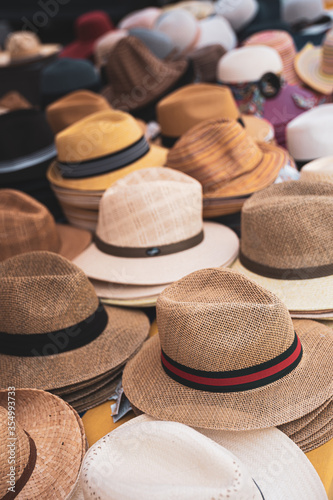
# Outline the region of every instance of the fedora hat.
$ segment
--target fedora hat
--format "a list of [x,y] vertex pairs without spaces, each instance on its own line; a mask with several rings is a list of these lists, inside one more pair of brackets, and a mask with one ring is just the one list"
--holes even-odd
[[46,106],[73,91],[83,89],[99,92],[101,85],[99,73],[89,61],[66,58],[62,58],[55,61],[43,69],[41,73],[41,79],[40,83],[41,91],[42,104]]
[[184,59],[176,61],[162,61],[151,53],[148,48],[139,40],[132,35],[121,40],[117,44],[112,51],[109,56],[105,71],[109,83],[103,90],[103,94],[114,108],[121,109],[125,111],[135,112],[150,105],[153,105],[159,99],[168,92],[172,91],[186,71],[188,67],[188,63]]
[[153,7],[150,7],[135,11],[129,14],[122,19],[118,26],[118,28],[127,30],[138,27],[143,28],[152,29],[156,20],[163,11],[159,8]]
[[200,33],[199,38],[195,46],[197,48],[202,48],[210,45],[217,44],[221,45],[226,51],[228,51],[235,48],[237,44],[237,38],[228,20],[221,16],[216,15],[200,21],[199,22]]
[[192,63],[195,76],[195,81],[202,82],[207,82],[216,83],[216,77],[217,65],[219,61],[226,51],[220,44],[215,44],[213,45],[206,46],[200,49],[195,49],[187,54],[188,57]]
[[157,106],[157,117],[161,128],[162,140],[163,144],[168,147],[172,147],[179,138],[195,126],[207,120],[238,120],[245,126],[245,130],[251,135],[253,139],[262,142],[271,141],[274,137],[274,131],[268,122],[259,118],[245,115],[241,115],[231,92],[227,86],[222,86],[210,84],[196,83],[181,88],[168,95],[164,99],[160,100]]
[[171,40],[175,49],[184,54],[195,48],[200,38],[200,23],[192,13],[183,8],[175,8],[160,15],[156,20],[154,24],[154,30],[166,34]]
[[80,120],[94,113],[110,110],[110,106],[104,97],[88,90],[78,90],[68,94],[49,105],[46,109],[46,117],[54,133],[57,134],[66,128]]
[[57,44],[43,44],[35,33],[28,31],[19,31],[17,32],[13,32],[8,35],[5,41],[5,50],[0,53],[0,66],[16,65],[26,63],[33,62],[37,59],[47,58],[55,55],[60,52],[61,46]]
[[[1,440],[0,465],[1,469],[0,492],[1,498],[67,498],[71,492],[79,474],[81,465],[86,449],[84,429],[79,417],[73,409],[58,397],[43,391],[31,389],[19,389],[9,388],[15,391],[0,391],[0,426]],[[8,426],[13,420],[15,425]],[[10,401],[14,401],[14,405],[9,405]]]
[[143,42],[146,47],[152,52],[152,54],[160,59],[166,59],[174,50],[173,44],[169,36],[164,33],[145,28],[133,28],[129,30],[129,35],[135,37]]
[[0,266],[1,298],[3,306],[1,316],[1,346],[0,361],[2,369],[0,376],[0,387],[4,389],[11,385],[17,388],[28,387],[49,390],[53,390],[80,383],[119,368],[133,355],[147,337],[149,329],[149,320],[142,312],[125,310],[101,305],[87,277],[79,268],[61,256],[48,252],[33,252],[13,257],[2,262]]
[[93,55],[94,45],[97,39],[104,35],[106,33],[114,29],[112,22],[108,14],[103,11],[98,10],[84,13],[75,20],[75,30],[76,40],[64,48],[59,56],[62,57],[77,59],[91,59]]
[[109,188],[102,197],[99,209],[99,217],[95,241],[75,262],[91,278],[114,283],[132,285],[159,285],[172,282],[190,272],[210,265],[217,266],[227,265],[235,259],[238,253],[238,239],[235,233],[225,226],[210,222],[202,223],[202,188],[197,181],[179,172],[164,168],[150,168],[132,173]]
[[90,279],[90,280],[93,285],[96,292],[97,296],[101,298],[102,302],[112,305],[123,304],[132,307],[140,307],[140,304],[149,304],[147,307],[155,306],[159,294],[166,288],[167,284],[159,285],[144,286],[134,285],[134,286],[111,283],[105,281]]
[[148,144],[141,127],[133,117],[127,113],[120,111],[110,110],[93,114],[75,123],[56,135],[56,144],[58,153],[57,160],[53,163],[48,171],[48,178],[51,183],[61,188],[66,188],[79,191],[83,190],[99,196],[96,201],[96,209],[103,192],[117,180],[136,170],[153,166],[162,166],[166,160],[166,149]]
[[145,342],[137,355],[126,365],[123,376],[123,387],[126,395],[136,408],[154,417],[166,420],[175,420],[196,427],[235,431],[261,429],[283,424],[311,412],[332,396],[332,364],[333,337],[329,329],[316,322],[302,320],[294,327],[287,308],[277,296],[241,274],[228,269],[217,268],[198,271],[168,286],[159,297],[157,303],[157,324],[159,334]]
[[322,46],[315,47],[311,44],[307,44],[301,52],[296,56],[295,63],[295,69],[299,77],[304,83],[322,94],[329,95],[333,93],[333,29],[331,29],[325,37]]
[[275,182],[279,175],[280,170],[292,161],[286,151],[273,145],[263,143],[257,144],[237,121],[227,121],[221,120],[208,120],[197,125],[184,134],[169,152],[167,160],[167,166],[183,172],[197,179],[203,185],[204,205],[204,217],[206,208],[212,202],[221,202],[227,198],[247,196],[268,186]]
[[222,16],[228,20],[232,27],[236,32],[240,31],[246,27],[255,17],[259,9],[259,5],[257,0],[242,0],[235,2],[231,2],[228,0],[219,0],[215,2],[215,10],[218,15]]
[[115,45],[124,37],[128,36],[129,32],[124,29],[119,29],[108,32],[104,35],[97,39],[94,46],[94,60],[97,67],[101,68],[106,65],[109,55]]
[[307,111],[294,119],[287,125],[286,132],[287,146],[290,153],[300,166],[313,160],[327,156],[333,155],[333,145],[331,140],[333,129],[333,104],[323,104]]
[[333,157],[331,156],[329,157],[324,157],[313,161],[303,166],[300,172],[300,180],[307,182],[322,182],[326,183],[333,184]]
[[[245,274],[278,295],[290,311],[307,313],[309,318],[312,312],[332,312],[333,302],[330,288],[333,283],[333,277],[331,249],[332,231],[326,220],[330,218],[333,189],[332,185],[319,182],[299,182],[288,182],[273,186],[252,196],[243,206],[241,226],[242,234],[240,260],[236,262],[233,268]],[[323,288],[326,292],[322,293]]]
[[44,250],[57,253],[69,259],[72,259],[81,253],[91,242],[91,235],[89,232],[71,227],[66,225],[56,224],[53,217],[46,207],[28,195],[18,191],[7,189],[0,189],[0,262],[18,254],[40,250]]

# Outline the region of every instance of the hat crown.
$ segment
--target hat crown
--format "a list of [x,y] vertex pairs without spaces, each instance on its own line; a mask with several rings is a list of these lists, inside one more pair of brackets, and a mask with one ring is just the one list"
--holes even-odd
[[94,53],[97,66],[102,66],[106,65],[108,58],[109,54],[117,43],[123,38],[127,36],[128,32],[123,29],[118,29],[107,33],[101,37],[99,37],[95,44],[94,49]]
[[53,252],[57,252],[60,247],[60,241],[53,217],[46,207],[28,195],[18,191],[3,188],[0,192],[0,261],[4,260],[18,254],[24,253],[37,250],[45,250]]
[[203,226],[202,217],[202,189],[199,183],[188,176],[166,168],[154,167],[137,171],[130,174],[117,182],[105,192],[100,203],[97,236],[106,243],[122,247],[146,248],[175,243],[188,239],[197,235],[201,232]]
[[33,252],[19,255],[6,260],[0,264],[0,299],[2,306],[0,310],[1,331],[8,334],[39,334],[57,331],[77,324],[89,317],[95,312],[98,306],[98,299],[93,287],[83,272],[76,266],[61,256],[48,252]]
[[[333,206],[333,185],[316,182],[292,181],[272,186],[254,195],[244,204],[242,211],[242,234],[241,247],[242,253],[245,257],[265,266],[285,270],[285,279],[288,279],[288,269],[304,269],[333,263],[333,232],[331,223]],[[300,271],[300,279],[304,279],[307,271]]]
[[61,58],[48,65],[42,70],[41,77],[41,87],[42,93],[49,94],[54,94],[58,97],[69,92],[82,88],[96,86],[99,82],[99,76],[97,71],[91,62],[84,60],[65,58]]
[[324,43],[323,45],[321,67],[322,72],[329,75],[333,75],[333,29],[329,30],[325,37]]
[[192,47],[199,33],[199,23],[193,14],[185,9],[181,8],[176,8],[160,15],[155,22],[154,29],[163,33],[169,36],[173,43],[175,48],[183,52]]
[[5,45],[6,49],[9,53],[12,60],[18,59],[17,60],[31,57],[37,55],[39,52],[41,44],[38,36],[34,33],[26,31],[22,31],[18,32],[14,32],[9,35],[6,40]]
[[166,288],[159,297],[157,303],[157,321],[162,351],[173,360],[190,369],[216,372],[238,370],[261,364],[271,360],[286,351],[294,342],[294,331],[292,322],[286,306],[275,295],[238,273],[225,269],[217,268],[198,271],[191,274]]
[[92,41],[96,39],[112,29],[113,27],[109,17],[107,13],[102,11],[93,11],[82,15],[76,20],[75,27],[76,35],[79,40],[84,41]]

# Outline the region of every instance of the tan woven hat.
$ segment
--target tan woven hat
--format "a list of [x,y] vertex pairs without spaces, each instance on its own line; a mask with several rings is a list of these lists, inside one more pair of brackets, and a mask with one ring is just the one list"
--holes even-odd
[[78,476],[86,448],[84,430],[79,418],[75,411],[58,397],[43,391],[31,389],[15,389],[10,387],[8,391],[0,391],[0,468],[1,472],[0,485],[0,497],[4,499],[11,498],[48,500],[52,498],[67,498],[71,492]]
[[312,411],[333,395],[333,368],[331,362],[333,347],[333,337],[330,330],[318,323],[304,320],[298,322],[296,333],[287,309],[278,297],[241,274],[225,269],[205,269],[191,274],[166,288],[159,297],[157,304],[157,323],[159,334],[147,341],[139,352],[125,367],[123,378],[124,392],[134,406],[152,416],[167,420],[175,420],[192,426],[230,430],[248,430],[280,425],[300,417]]
[[310,183],[298,181],[285,183],[273,186],[251,197],[244,205],[242,212],[241,230],[242,234],[240,259],[233,265],[234,269],[241,272],[276,294],[286,305],[290,311],[307,313],[311,318],[311,312],[333,312],[333,258],[332,251],[333,234],[330,222],[333,208],[333,185],[316,182]]
[[92,286],[87,278],[81,270],[64,258],[50,252],[33,252],[8,259],[0,265],[0,291],[2,307],[0,313],[1,330],[0,377],[0,389],[12,385],[18,388],[29,386],[35,388],[51,390],[86,381],[123,365],[140,346],[148,335],[149,327],[148,318],[141,312],[101,306]]
[[307,182],[322,182],[326,183],[333,184],[333,156],[330,156],[317,159],[303,166],[300,173],[300,180]]
[[128,285],[159,285],[172,282],[193,271],[209,266],[222,266],[232,262],[237,257],[239,244],[236,234],[225,226],[213,222],[202,223],[202,189],[198,182],[182,173],[165,168],[151,168],[132,173],[109,188],[101,199],[98,224],[94,242],[75,262],[89,277],[99,280]]
[[56,224],[53,217],[46,207],[33,198],[23,192],[7,189],[0,189],[0,261],[19,254],[39,250],[45,250],[57,253],[69,259],[72,259],[80,254],[91,242],[92,236],[90,232],[65,225]]
[[57,44],[42,44],[39,38],[35,33],[28,31],[17,31],[9,34],[5,42],[5,49],[2,53],[0,50],[0,66],[7,66],[13,64],[20,64],[32,61],[36,59],[45,58],[55,55],[60,52],[61,46]]

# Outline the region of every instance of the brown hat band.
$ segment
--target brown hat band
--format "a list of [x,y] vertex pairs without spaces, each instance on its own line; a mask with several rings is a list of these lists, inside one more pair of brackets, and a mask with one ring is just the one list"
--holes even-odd
[[57,354],[77,349],[86,345],[94,340],[104,331],[108,321],[108,316],[103,305],[99,302],[99,306],[93,314],[81,322],[61,330],[40,334],[8,334],[0,331],[0,353],[2,354],[23,357],[46,356]]
[[260,264],[248,258],[240,251],[239,259],[242,265],[256,274],[273,279],[289,281],[296,280],[306,280],[324,277],[333,275],[333,264],[329,264],[320,266],[301,268],[275,268]]
[[196,246],[202,242],[204,238],[204,232],[203,229],[200,233],[188,239],[176,243],[147,248],[129,247],[121,247],[107,244],[96,235],[94,237],[94,241],[98,249],[103,253],[119,257],[132,258],[144,258],[151,257],[168,255],[184,251]]
[[28,438],[29,442],[30,449],[28,462],[21,475],[17,481],[16,480],[15,485],[13,488],[14,491],[9,490],[0,500],[11,500],[17,497],[17,496],[22,490],[25,486],[30,478],[35,467],[37,457],[37,453],[36,446],[34,441],[26,431],[24,431]]
[[266,362],[250,367],[242,369],[229,371],[213,372],[193,369],[185,366],[173,360],[162,351],[161,356],[162,367],[168,376],[181,384],[194,389],[211,392],[222,393],[236,392],[249,390],[264,386],[282,378],[294,370],[301,361],[303,352],[301,343],[296,333],[292,344],[286,351],[274,358]]

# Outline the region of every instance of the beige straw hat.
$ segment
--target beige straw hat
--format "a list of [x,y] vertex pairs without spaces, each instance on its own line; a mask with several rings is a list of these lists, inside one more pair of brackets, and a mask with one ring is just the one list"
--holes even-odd
[[106,500],[153,499],[198,499],[227,498],[231,500],[299,500],[327,500],[324,488],[312,465],[298,447],[281,432],[274,428],[249,432],[232,432],[197,430],[176,422],[157,421],[146,415],[142,415],[124,424],[95,443],[87,454],[71,500],[86,500],[99,497]]
[[[86,447],[85,437],[83,427],[79,417],[72,408],[59,398],[47,392],[31,389],[15,389],[14,393],[0,390],[0,468],[1,472],[0,485],[0,495],[2,499],[12,498],[50,500],[50,499],[67,498],[72,490],[78,476]],[[12,476],[10,461],[14,459],[14,473]],[[15,420],[7,410],[15,409]],[[9,406],[10,396],[15,402],[15,406]],[[13,487],[15,494],[8,492],[8,487]],[[15,426],[9,422],[15,422]]]
[[333,235],[331,221],[333,206],[333,185],[316,182],[299,182],[288,182],[273,186],[252,196],[243,207],[241,224],[242,236],[240,257],[232,267],[246,275],[274,293],[285,303],[289,311],[307,313],[310,318],[312,312],[333,312],[333,260],[332,249]]
[[248,430],[280,425],[300,417],[312,411],[333,395],[333,367],[331,362],[333,349],[333,336],[330,330],[316,322],[299,321],[295,332],[288,310],[276,296],[242,275],[226,269],[205,269],[191,274],[166,288],[159,297],[157,304],[157,323],[159,334],[146,342],[136,356],[126,365],[123,376],[123,385],[126,396],[138,409],[157,418],[168,420],[176,420],[191,426],[229,430]]
[[99,217],[95,240],[74,262],[91,278],[125,285],[157,285],[170,283],[193,271],[209,266],[227,266],[238,256],[239,241],[235,233],[225,226],[211,222],[202,222],[202,189],[199,182],[184,174],[170,169],[157,167],[138,171],[129,175],[111,186],[103,196],[100,205]]
[[300,180],[308,182],[322,182],[326,183],[333,184],[333,156],[330,156],[317,159],[303,166],[300,173]]
[[2,306],[0,312],[1,333],[0,362],[0,388],[4,389],[11,385],[20,388],[29,386],[35,388],[51,390],[86,381],[123,365],[128,359],[142,344],[149,332],[149,320],[142,312],[101,306],[92,286],[82,271],[63,257],[47,252],[33,252],[8,259],[0,264],[0,299]]
[[38,36],[33,32],[21,30],[23,31],[19,31],[10,33],[5,41],[5,50],[0,52],[0,66],[19,65],[17,64],[29,63],[39,59],[55,56],[61,49],[61,45],[55,44],[42,44]]

